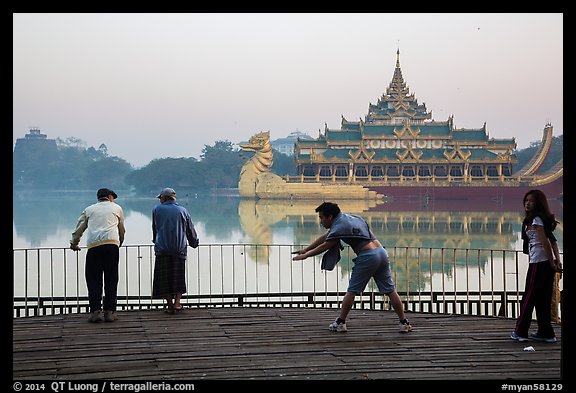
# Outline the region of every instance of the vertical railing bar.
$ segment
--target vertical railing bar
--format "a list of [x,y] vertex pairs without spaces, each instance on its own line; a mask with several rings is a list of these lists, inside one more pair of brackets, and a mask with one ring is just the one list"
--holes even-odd
[[255,294],[256,292],[256,298],[258,301],[260,292],[259,277],[259,269],[258,258],[259,254],[258,253],[259,249],[257,244],[252,244],[255,249],[255,275],[256,289]]
[[[138,291],[138,295],[137,304],[140,309],[142,305],[142,269],[143,267],[141,263],[141,247],[136,245],[136,250],[137,256],[136,260],[137,266],[137,272],[138,276],[137,279]],[[126,296],[126,304],[127,310],[129,307],[129,299],[128,295],[130,291],[129,290],[128,285],[126,288],[127,293]],[[126,260],[128,260],[128,248],[126,248],[125,255]],[[125,275],[128,276],[128,269]],[[128,264],[128,261],[125,263]]]
[[454,266],[453,281],[454,301],[454,305],[452,306],[456,309],[452,312],[455,314],[458,312],[454,311],[457,310],[457,268],[456,264],[457,258],[456,259],[457,253],[457,249],[454,249],[453,252],[453,268]]
[[28,258],[29,260],[28,253],[28,249],[25,253],[24,274],[24,302],[25,300],[24,314],[27,318],[29,316],[28,307]]
[[[124,279],[124,294],[125,298],[126,308],[130,308],[129,304],[130,302],[128,296],[130,292],[130,279],[129,275],[131,270],[128,264],[130,253],[130,246],[124,248],[123,252],[124,256],[124,272],[125,270]],[[140,276],[140,264],[138,263],[139,259],[140,251],[140,246],[136,246],[136,259],[137,275]],[[140,280],[138,280],[138,292],[137,290],[138,298],[138,303],[140,303]]]
[[519,275],[519,256],[518,251],[516,251],[515,256],[515,269],[516,273],[515,276],[516,296],[515,307],[513,315],[515,318],[518,314],[519,316],[520,304],[520,296]]
[[283,293],[282,288],[282,279],[281,281],[282,274],[281,276],[282,267],[281,258],[283,254],[282,251],[282,245],[278,245],[277,248],[278,260],[277,264],[278,266],[278,289],[279,293]]
[[54,260],[53,249],[50,249],[50,283],[49,287],[50,299],[50,305],[51,315],[55,315],[55,311],[54,288]]
[[446,312],[446,285],[445,280],[446,282],[446,277],[444,277],[444,247],[442,247],[440,253],[442,264],[441,262],[442,276],[442,309],[445,314]]
[[236,292],[235,277],[236,279],[236,272],[235,268],[236,264],[235,251],[236,245],[232,244],[232,289],[232,294],[235,294]]
[[221,302],[224,303],[224,292],[225,294],[224,287],[224,273],[225,269],[224,262],[224,256],[223,249],[224,245],[220,245],[220,262],[221,282],[221,291],[220,289],[221,295]]
[[433,288],[433,257],[432,248],[430,248],[429,251],[429,256],[430,276],[430,312],[434,312],[435,302],[434,303]]
[[149,245],[151,246],[148,246],[148,262],[150,275],[149,282],[150,298],[151,306],[152,308],[153,302],[154,304],[152,294],[153,283],[155,260],[155,250],[153,245]]
[[409,251],[409,247],[405,247],[405,266],[406,286],[406,294],[405,301],[406,303],[404,307],[407,309],[409,308],[410,284],[409,286],[409,261],[408,257]]
[[422,293],[421,272],[421,247],[418,247],[417,252],[417,279],[418,299],[418,311],[423,311],[421,310],[422,306]]
[[495,302],[494,295],[495,297],[494,290],[494,250],[490,250],[490,266],[491,278],[490,282],[491,288],[491,298],[492,312],[492,316],[496,316],[494,314]]
[[294,249],[295,245],[289,245],[289,251],[290,251],[289,255],[289,259],[288,264],[289,262],[289,291],[292,295],[291,294],[290,298],[292,304],[294,300],[293,292],[294,294],[293,279],[293,270],[292,253],[296,250]]
[[270,294],[271,287],[270,284],[270,277],[271,279],[270,272],[271,267],[270,258],[270,247],[269,245],[265,245],[263,246],[267,249],[266,250],[265,256],[266,255],[268,260],[266,266],[267,266],[266,271],[267,272],[266,276],[267,283],[266,281],[267,286],[268,298],[268,302],[270,303],[272,298]]
[[248,281],[247,274],[248,276],[247,267],[247,258],[246,245],[243,245],[244,266],[244,294],[247,295],[248,293]]
[[38,273],[37,274],[37,303],[36,314],[37,316],[41,315],[41,310],[42,304],[41,300],[40,287],[40,283],[41,269],[40,265],[41,255],[41,251],[39,248],[37,251],[37,263],[36,261],[37,268],[36,268]]
[[196,267],[197,287],[197,293],[199,299],[200,297],[201,292],[200,287],[201,289],[200,284],[200,266],[201,246],[199,246],[197,254]]
[[210,301],[210,303],[213,303],[212,296],[212,245],[209,245],[209,261],[208,268],[209,266],[208,272],[209,284],[208,289]]
[[507,279],[506,270],[506,250],[503,250],[503,264],[502,262],[503,269],[502,273],[503,281],[502,296],[502,300],[501,298],[502,303],[501,307],[505,308],[504,309],[504,317],[508,317],[508,313],[507,309],[508,307],[507,302],[508,304],[507,297],[507,287],[506,283]]
[[467,314],[471,314],[470,305],[469,284],[469,266],[468,262],[469,256],[469,250],[470,249],[466,248],[465,255],[465,267],[466,287],[466,304]]
[[479,291],[478,289],[479,295],[479,300],[477,314],[478,312],[480,316],[482,312],[482,285],[481,268],[480,261],[481,255],[481,251],[479,248],[477,251],[477,255],[478,275],[478,285]]
[[312,266],[313,274],[312,273],[313,281],[312,289],[313,297],[313,307],[316,307],[316,273],[317,275],[316,268],[316,263],[317,257],[315,256],[313,257],[312,258],[313,262]]
[[67,255],[68,255],[65,248],[64,250],[63,267],[63,272],[64,286],[63,284],[64,292],[64,300],[63,305],[64,303],[63,313],[67,313],[68,300],[67,291]]

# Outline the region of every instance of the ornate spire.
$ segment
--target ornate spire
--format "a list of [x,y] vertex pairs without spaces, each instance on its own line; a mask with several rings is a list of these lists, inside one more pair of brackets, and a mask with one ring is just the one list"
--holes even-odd
[[365,121],[369,123],[379,121],[390,121],[394,118],[395,124],[399,124],[401,118],[409,118],[416,121],[422,121],[426,119],[431,119],[431,112],[427,112],[425,104],[419,105],[414,95],[410,93],[403,78],[399,60],[400,52],[397,48],[397,54],[396,67],[391,81],[385,92],[375,105],[369,104],[368,114]]
[[397,52],[397,56],[396,67],[393,76],[392,81],[387,89],[386,94],[398,99],[399,98],[407,96],[409,94],[409,90],[406,86],[405,82],[403,78],[402,73],[400,66],[400,61],[399,59],[400,53],[398,48]]

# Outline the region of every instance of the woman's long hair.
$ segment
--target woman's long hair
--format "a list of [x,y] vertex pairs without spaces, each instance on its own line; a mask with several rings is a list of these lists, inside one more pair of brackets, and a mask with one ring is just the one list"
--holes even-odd
[[534,208],[530,211],[525,211],[524,225],[530,224],[535,216],[540,216],[550,227],[548,228],[552,231],[555,229],[558,222],[555,218],[555,216],[550,210],[548,202],[545,194],[541,190],[536,189],[530,190],[524,195],[523,202],[524,207],[526,199],[529,195],[533,196],[535,200],[535,204]]

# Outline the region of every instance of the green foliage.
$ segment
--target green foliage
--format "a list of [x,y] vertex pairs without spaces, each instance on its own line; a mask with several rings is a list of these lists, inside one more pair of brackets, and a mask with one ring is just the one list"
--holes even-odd
[[161,189],[165,187],[193,189],[197,187],[202,187],[203,185],[196,182],[200,172],[199,163],[194,157],[188,158],[162,158],[152,160],[149,164],[126,175],[125,183],[142,193],[158,193]]
[[123,189],[127,187],[124,181],[125,176],[132,171],[131,165],[126,161],[118,157],[106,157],[95,161],[94,161],[84,169],[84,184],[86,184],[88,188],[94,188],[109,187],[115,189]]
[[215,142],[214,146],[205,145],[202,151],[201,157],[204,171],[205,185],[208,188],[236,188],[238,183],[239,174],[244,161],[241,155],[241,149],[233,147],[233,144],[229,141],[225,140]]
[[280,176],[291,175],[297,175],[297,169],[294,162],[294,157],[285,154],[273,149],[273,165],[270,171]]
[[229,158],[232,156],[227,153],[237,153],[241,150],[237,149],[234,149],[233,144],[229,141],[226,140],[222,141],[216,141],[214,146],[205,145],[202,151],[201,157],[202,161],[208,164],[213,164],[217,162],[223,158]]
[[106,145],[101,144],[98,150],[93,147],[85,148],[85,143],[80,139],[71,137],[66,139],[25,141],[20,148],[15,149],[13,173],[14,185],[50,189],[81,189],[107,187],[119,189],[127,189],[124,178],[132,170],[132,166],[124,159],[114,156],[108,156]]
[[216,141],[214,146],[205,145],[201,153],[202,162],[192,158],[171,158],[155,159],[145,166],[128,174],[125,179],[126,183],[138,191],[146,193],[156,192],[165,187],[177,188],[183,192],[195,192],[206,189],[221,188],[233,188],[237,187],[239,175],[243,162],[238,149],[235,149],[230,141]]

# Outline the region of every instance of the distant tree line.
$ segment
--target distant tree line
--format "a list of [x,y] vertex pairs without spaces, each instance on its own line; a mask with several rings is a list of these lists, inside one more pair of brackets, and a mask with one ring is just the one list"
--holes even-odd
[[100,187],[105,184],[112,188],[126,188],[124,180],[125,176],[132,171],[132,166],[125,160],[119,157],[108,155],[107,148],[103,143],[98,149],[88,146],[80,139],[71,137],[64,140],[57,138],[54,146],[47,139],[24,144],[21,149],[15,149],[13,160],[13,183],[15,187],[31,187],[47,189],[82,189]]
[[[104,186],[120,190],[133,190],[139,193],[156,193],[159,189],[169,186],[189,193],[221,188],[236,188],[241,168],[246,160],[254,154],[244,152],[239,148],[235,148],[231,142],[226,140],[216,141],[213,146],[205,145],[201,153],[200,160],[193,157],[169,158],[157,158],[142,168],[136,169],[128,162],[120,157],[108,155],[106,145],[102,144],[98,149],[86,146],[85,142],[77,138],[57,139],[55,150],[46,143],[34,143],[30,147],[14,152],[13,163],[13,183],[15,187],[71,190],[92,189]],[[294,175],[296,170],[292,157],[274,150],[274,164],[271,170],[280,175],[289,174]]]
[[[98,148],[88,147],[81,139],[71,138],[64,140],[57,138],[56,149],[51,150],[44,144],[36,144],[31,148],[14,154],[13,164],[13,183],[15,187],[28,187],[50,189],[75,190],[100,188],[104,186],[120,190],[133,190],[139,193],[154,193],[168,185],[184,192],[199,192],[206,190],[236,188],[241,167],[254,154],[244,152],[226,140],[216,141],[213,146],[205,145],[201,153],[200,160],[193,157],[169,158],[157,158],[142,168],[136,169],[124,159],[108,154],[106,145],[102,144]],[[293,157],[274,150],[274,162],[271,171],[279,175],[296,175],[296,168]],[[551,150],[540,171],[545,172],[563,158],[563,135],[553,138]],[[514,165],[513,171],[519,170],[534,156],[540,142],[533,142],[528,148],[516,151],[518,163]]]

